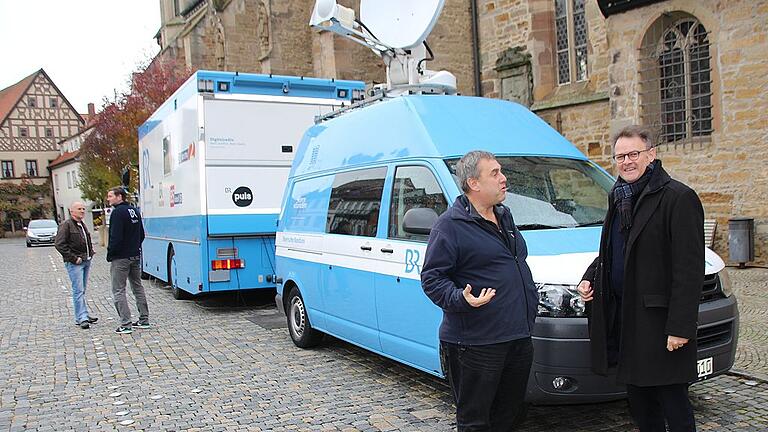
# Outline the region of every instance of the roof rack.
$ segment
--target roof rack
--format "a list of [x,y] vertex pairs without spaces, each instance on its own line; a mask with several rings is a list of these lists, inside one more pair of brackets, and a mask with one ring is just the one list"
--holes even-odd
[[388,98],[406,95],[457,95],[456,88],[439,84],[421,84],[396,86],[390,89],[383,86],[374,88],[370,90],[372,96],[322,115],[315,116],[315,124],[335,118],[348,112],[354,110],[376,103]]

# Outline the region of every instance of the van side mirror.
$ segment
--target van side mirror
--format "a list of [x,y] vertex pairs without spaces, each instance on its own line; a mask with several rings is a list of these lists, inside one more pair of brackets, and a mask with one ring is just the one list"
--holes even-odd
[[412,208],[405,213],[402,224],[405,232],[410,234],[429,235],[432,227],[438,218],[438,215],[433,208]]
[[123,187],[128,188],[130,187],[130,179],[131,175],[130,173],[130,169],[127,165],[123,170],[121,176],[121,181]]

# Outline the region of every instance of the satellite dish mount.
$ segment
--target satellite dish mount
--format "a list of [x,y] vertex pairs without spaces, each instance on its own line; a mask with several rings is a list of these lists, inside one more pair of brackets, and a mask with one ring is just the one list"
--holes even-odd
[[382,58],[386,66],[387,74],[387,87],[390,92],[405,91],[412,92],[415,88],[422,92],[456,94],[456,77],[447,71],[429,71],[423,67],[423,63],[434,58],[425,41],[435,25],[444,5],[444,0],[360,0],[360,20],[355,19],[354,10],[338,5],[335,0],[317,0],[309,23],[313,28],[338,34],[369,48]]

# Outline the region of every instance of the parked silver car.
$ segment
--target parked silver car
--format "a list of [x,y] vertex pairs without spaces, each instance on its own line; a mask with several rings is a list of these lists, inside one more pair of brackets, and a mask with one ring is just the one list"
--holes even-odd
[[26,228],[26,243],[27,247],[31,247],[33,245],[41,245],[45,244],[52,245],[54,244],[58,226],[56,220],[44,219],[39,220],[32,220]]

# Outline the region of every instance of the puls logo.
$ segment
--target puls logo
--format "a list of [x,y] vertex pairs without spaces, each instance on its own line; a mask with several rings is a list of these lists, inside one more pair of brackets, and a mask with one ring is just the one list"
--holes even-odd
[[405,273],[412,273],[415,272],[420,275],[421,267],[419,263],[420,256],[420,252],[415,249],[406,249],[405,258]]
[[232,195],[232,199],[235,205],[239,207],[247,207],[252,203],[253,199],[253,194],[249,187],[242,186],[237,188],[236,188]]

